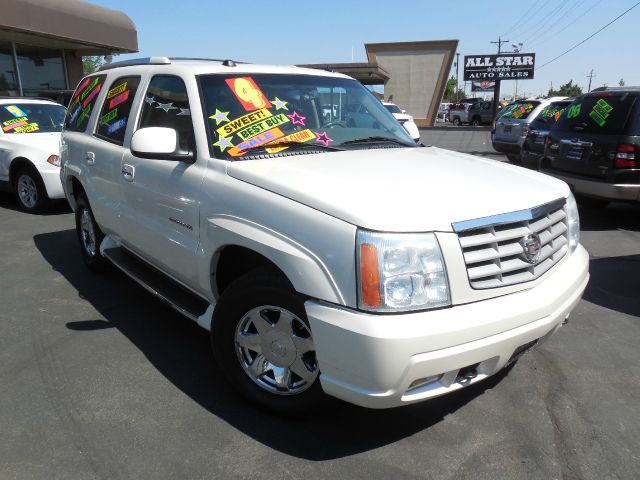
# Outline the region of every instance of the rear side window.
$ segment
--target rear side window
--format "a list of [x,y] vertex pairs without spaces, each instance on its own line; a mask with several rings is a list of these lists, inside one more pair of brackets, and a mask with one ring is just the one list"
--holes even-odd
[[540,105],[540,102],[534,101],[526,101],[522,102],[517,102],[510,105],[504,108],[500,118],[517,119],[526,119],[537,106]]
[[95,104],[105,81],[106,75],[98,75],[85,78],[76,89],[69,105],[64,124],[66,130],[85,132],[91,113],[95,108]]
[[123,145],[126,127],[134,98],[140,82],[140,76],[120,77],[112,83],[106,95],[98,121],[96,132],[96,136],[120,145]]
[[627,123],[637,98],[627,94],[618,95],[606,94],[578,98],[565,111],[556,124],[556,129],[564,131],[581,131],[591,133],[604,133],[621,134],[625,133]]
[[171,128],[177,131],[180,151],[193,151],[195,147],[195,139],[186,86],[180,77],[165,75],[157,75],[152,78],[144,98],[144,104],[140,118],[139,128],[152,127],[164,127]]
[[545,106],[532,123],[530,127],[534,129],[539,128],[543,128],[550,129],[558,120],[566,108],[572,102],[555,102]]

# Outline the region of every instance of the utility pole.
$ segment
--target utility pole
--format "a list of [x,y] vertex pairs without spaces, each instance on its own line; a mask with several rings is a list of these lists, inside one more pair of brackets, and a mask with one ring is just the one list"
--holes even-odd
[[[493,111],[493,115],[494,119],[497,116],[498,110],[500,91],[500,79],[496,78],[494,84],[494,92]],[[491,41],[492,44],[497,44],[498,54],[502,53],[501,52],[501,47],[503,43],[508,43],[510,40],[502,40],[500,36],[497,41]]]
[[456,93],[455,91],[456,103],[457,103],[459,99],[458,97],[459,87],[459,53],[456,53]]
[[592,79],[595,75],[594,76],[594,72],[592,68],[589,75],[587,75],[587,78],[589,78],[588,91],[589,92],[590,92],[592,80]]

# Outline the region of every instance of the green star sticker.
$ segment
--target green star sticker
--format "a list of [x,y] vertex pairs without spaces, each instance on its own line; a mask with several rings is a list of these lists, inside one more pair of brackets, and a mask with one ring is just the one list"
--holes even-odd
[[274,98],[276,99],[269,101],[275,105],[276,110],[285,109],[283,110],[288,110],[287,106],[288,102],[280,100],[278,97]]
[[220,152],[224,152],[226,148],[234,147],[232,143],[228,138],[220,136],[218,142],[214,143],[213,146],[217,147],[222,151]]
[[228,122],[229,120],[228,118],[229,112],[222,112],[218,109],[216,107],[216,110],[214,114],[208,117],[215,120],[216,121],[216,125],[218,125],[223,122]]

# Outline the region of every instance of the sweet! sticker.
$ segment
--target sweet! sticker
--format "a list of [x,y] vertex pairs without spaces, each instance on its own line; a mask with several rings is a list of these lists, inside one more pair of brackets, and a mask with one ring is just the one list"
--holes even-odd
[[219,135],[227,137],[240,130],[256,122],[272,116],[272,113],[266,109],[262,109],[237,118],[224,125],[216,130]]
[[263,109],[272,107],[271,103],[268,100],[251,77],[239,77],[225,80],[230,88],[242,105],[245,110],[250,111]]

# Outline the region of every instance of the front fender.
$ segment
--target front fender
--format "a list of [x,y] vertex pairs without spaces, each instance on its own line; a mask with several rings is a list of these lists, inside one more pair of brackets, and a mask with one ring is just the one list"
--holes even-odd
[[271,261],[283,271],[297,292],[330,302],[342,305],[347,305],[334,279],[326,266],[313,252],[289,238],[264,226],[248,220],[229,215],[220,215],[208,219],[206,237],[215,240],[217,247],[214,251],[218,251],[225,246],[232,245],[244,247],[259,253]]

